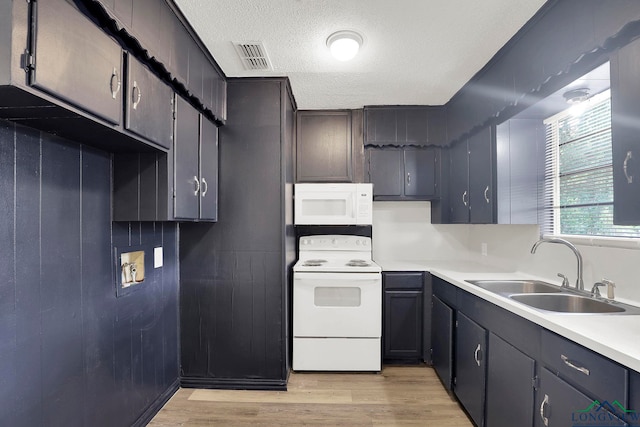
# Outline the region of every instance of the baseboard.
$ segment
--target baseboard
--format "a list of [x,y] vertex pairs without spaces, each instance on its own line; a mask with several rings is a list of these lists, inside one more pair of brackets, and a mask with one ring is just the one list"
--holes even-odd
[[133,424],[134,427],[142,427],[147,425],[151,420],[160,410],[166,403],[175,393],[179,389],[180,385],[179,379],[176,379],[142,414]]
[[184,388],[226,389],[237,390],[260,390],[283,391],[287,391],[287,384],[286,380],[264,379],[238,379],[216,378],[182,377],[180,380],[180,386]]

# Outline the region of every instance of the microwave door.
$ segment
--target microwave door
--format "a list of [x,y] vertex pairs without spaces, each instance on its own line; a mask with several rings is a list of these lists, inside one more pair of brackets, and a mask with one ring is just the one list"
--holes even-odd
[[299,208],[296,213],[296,224],[319,225],[352,225],[356,224],[356,216],[355,211],[357,202],[355,199],[353,192],[339,192],[334,191],[325,193],[319,192],[306,194],[301,197]]

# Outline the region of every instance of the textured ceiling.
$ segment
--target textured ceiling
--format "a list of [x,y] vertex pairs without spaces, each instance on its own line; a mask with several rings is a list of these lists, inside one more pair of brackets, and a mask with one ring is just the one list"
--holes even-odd
[[[228,77],[267,76],[289,76],[299,109],[361,108],[366,105],[440,105],[446,103],[534,14],[546,0],[235,0],[174,0]],[[363,48],[354,60],[344,63],[332,59],[326,46],[326,38],[333,32],[344,29],[357,30],[364,38]],[[274,71],[245,71],[232,42],[260,41],[265,43]]]

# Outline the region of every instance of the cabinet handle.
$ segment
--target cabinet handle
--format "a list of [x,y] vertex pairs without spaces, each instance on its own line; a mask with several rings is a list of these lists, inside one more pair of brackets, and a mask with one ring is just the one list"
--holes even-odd
[[203,190],[201,194],[202,197],[206,197],[205,196],[208,190],[208,183],[207,183],[205,178],[203,177],[202,176],[201,180],[203,188]]
[[481,346],[479,343],[478,345],[474,352],[474,359],[478,367],[479,366],[481,365],[481,362],[479,358],[479,354],[481,350]]
[[411,174],[409,173],[407,173],[407,184],[410,185],[411,183]]
[[633,159],[632,151],[627,151],[625,159],[623,163],[623,171],[629,185],[633,183],[633,175],[629,175],[628,170],[628,161]]
[[487,186],[484,191],[484,197],[487,204],[491,203],[490,202],[490,199],[488,197],[489,186]]
[[[142,96],[140,87],[138,86],[136,81],[134,81],[133,84],[132,92],[132,96],[133,100],[132,107],[135,110],[139,104],[141,100],[141,96]],[[137,93],[137,96],[134,95]]]
[[195,195],[197,196],[200,190],[200,183],[197,176],[194,176],[195,185],[195,189],[194,194]]
[[589,369],[577,365],[565,355],[561,354],[561,358],[564,363],[571,368],[580,372],[588,376],[590,375],[590,373]]
[[[116,99],[116,97],[121,88],[121,81],[119,77],[117,69],[114,66],[112,73],[110,81],[110,85],[112,97],[112,99]],[[115,82],[114,84],[114,80],[115,78]]]
[[468,206],[467,198],[467,194],[468,194],[466,190],[465,190],[462,196],[462,201],[465,207]]
[[540,406],[539,413],[540,411],[540,416],[544,425],[548,426],[549,421],[548,417],[545,417],[545,405],[549,405],[549,396],[545,394],[544,398]]

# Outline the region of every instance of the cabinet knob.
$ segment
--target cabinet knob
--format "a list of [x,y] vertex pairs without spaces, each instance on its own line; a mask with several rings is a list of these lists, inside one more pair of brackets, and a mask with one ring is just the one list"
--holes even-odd
[[138,86],[136,81],[133,82],[132,93],[132,107],[135,111],[141,100],[141,95],[142,97],[141,91],[139,86]]
[[407,173],[407,184],[410,185],[411,185],[411,173]]
[[544,398],[540,406],[539,412],[541,418],[544,425],[547,426],[549,425],[549,421],[548,417],[545,417],[545,409],[546,407],[549,403],[549,396],[545,394]]
[[468,192],[465,190],[462,196],[462,201],[465,207],[468,206],[467,198]]
[[488,198],[489,186],[487,186],[484,191],[484,197],[487,204],[491,203],[490,202],[490,199]]

